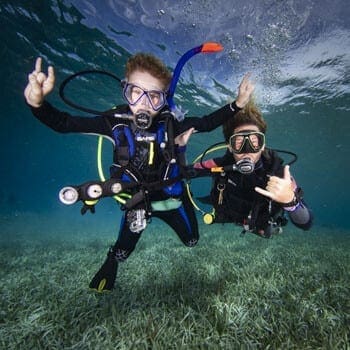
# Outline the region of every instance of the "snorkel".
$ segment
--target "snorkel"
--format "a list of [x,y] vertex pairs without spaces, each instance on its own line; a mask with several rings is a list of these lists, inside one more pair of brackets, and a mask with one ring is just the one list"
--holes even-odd
[[[223,46],[221,44],[214,42],[206,42],[199,46],[193,48],[189,50],[184,54],[180,58],[175,68],[167,95],[167,102],[169,106],[170,110],[174,115],[176,119],[181,120],[184,118],[185,114],[181,109],[182,108],[176,106],[173,99],[177,85],[182,69],[188,60],[198,53],[210,53],[219,52],[223,50]],[[100,74],[108,76],[115,80],[120,84],[123,82],[120,78],[113,74],[109,72],[102,70],[84,70],[71,75],[62,82],[59,89],[59,94],[62,100],[68,105],[74,108],[91,114],[100,115],[105,115],[105,112],[100,111],[82,106],[77,104],[71,100],[66,97],[64,92],[66,85],[76,78],[84,75],[93,74]]]
[[185,116],[185,112],[181,110],[181,108],[176,106],[173,99],[176,88],[182,69],[188,60],[192,58],[195,55],[199,53],[210,53],[219,52],[223,50],[223,46],[221,44],[214,42],[206,42],[199,46],[193,48],[189,50],[184,54],[180,58],[174,70],[173,76],[170,85],[167,96],[167,100],[170,110],[173,114],[175,118],[179,121],[183,120]]

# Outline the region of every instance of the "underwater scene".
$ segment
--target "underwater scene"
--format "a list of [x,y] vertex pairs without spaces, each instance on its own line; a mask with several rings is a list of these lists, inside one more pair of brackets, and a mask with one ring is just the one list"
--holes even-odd
[[[348,175],[350,171],[350,6],[346,0],[237,1],[181,0],[48,0],[44,1],[0,0],[1,119],[0,258],[0,349],[350,349],[350,220]],[[55,132],[34,117],[23,95],[30,74],[34,70],[37,57],[41,57],[43,73],[53,65],[56,77],[54,89],[45,99],[57,108],[73,115],[93,117],[93,113],[79,110],[72,105],[95,111],[104,111],[125,103],[121,83],[128,58],[141,51],[160,57],[172,73],[185,53],[208,42],[215,42],[223,46],[222,51],[194,54],[183,66],[174,95],[174,103],[186,113],[185,118],[208,115],[236,98],[241,80],[247,72],[255,83],[254,100],[267,122],[266,146],[280,151],[279,156],[291,164],[290,171],[303,191],[304,199],[313,214],[313,225],[306,231],[290,222],[268,240],[246,231],[233,223],[206,224],[203,219],[213,208],[200,199],[209,195],[212,184],[211,177],[190,179],[189,186],[198,224],[200,239],[194,248],[184,245],[171,227],[157,217],[151,219],[128,260],[120,263],[114,289],[101,293],[88,287],[118,236],[124,213],[119,202],[111,196],[99,199],[93,209],[81,216],[82,202],[66,206],[58,196],[62,188],[100,180],[101,174],[107,177],[113,160],[113,144],[105,138],[102,142],[96,135]],[[208,133],[195,133],[187,143],[186,160],[189,165],[212,145],[225,141],[220,127]],[[103,71],[73,78],[63,89],[61,84],[74,74],[86,70]],[[215,149],[206,158],[221,156],[224,151]]]

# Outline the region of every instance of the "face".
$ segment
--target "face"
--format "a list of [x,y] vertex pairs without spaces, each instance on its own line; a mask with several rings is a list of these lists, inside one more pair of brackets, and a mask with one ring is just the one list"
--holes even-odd
[[152,117],[156,115],[163,106],[166,101],[166,97],[164,91],[164,87],[161,81],[153,76],[149,73],[144,71],[135,71],[130,74],[127,84],[126,89],[124,89],[124,95],[128,102],[131,110],[134,115],[140,112],[147,113],[152,116]]
[[[258,152],[252,153],[242,153],[240,154],[234,153],[231,145],[228,146],[228,147],[234,158],[236,163],[244,158],[249,158],[252,162],[257,163],[261,156],[261,154],[265,147],[265,144]],[[245,124],[235,128],[233,134],[235,134],[246,131],[253,131],[260,132],[259,128],[256,125],[252,124]],[[250,142],[253,147],[258,147],[260,143],[259,138],[254,135],[252,135],[249,139]],[[242,144],[243,141],[244,143],[244,136],[235,138],[235,142],[236,142],[234,146],[235,148],[239,149]]]

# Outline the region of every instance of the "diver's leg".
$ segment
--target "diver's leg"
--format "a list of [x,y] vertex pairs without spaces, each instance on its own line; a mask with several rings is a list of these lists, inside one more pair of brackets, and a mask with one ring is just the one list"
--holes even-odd
[[194,209],[189,199],[187,192],[184,192],[181,199],[182,205],[178,208],[173,210],[165,211],[154,211],[152,215],[161,219],[167,223],[176,233],[182,242],[187,246],[192,247],[196,245],[199,239],[198,224]]
[[115,245],[110,248],[107,254],[107,257],[103,264],[99,270],[90,282],[89,287],[99,292],[109,291],[113,289],[117,273],[118,263],[126,260],[135,248],[136,245],[143,231],[142,229],[138,232],[132,232],[129,227],[130,223],[126,219],[128,213],[126,212],[122,220],[120,227],[119,235]]
[[89,284],[89,288],[90,288],[99,292],[110,291],[113,289],[116,277],[118,267],[118,263],[114,256],[112,246],[107,254],[107,258],[102,265]]

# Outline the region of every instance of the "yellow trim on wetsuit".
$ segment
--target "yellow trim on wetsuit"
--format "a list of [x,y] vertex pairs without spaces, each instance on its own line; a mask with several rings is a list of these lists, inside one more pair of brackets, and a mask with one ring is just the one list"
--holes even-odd
[[148,165],[152,165],[153,164],[154,156],[154,142],[150,142],[149,145],[149,156]]

